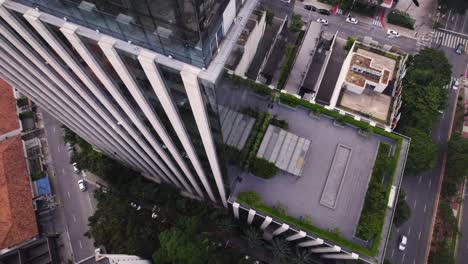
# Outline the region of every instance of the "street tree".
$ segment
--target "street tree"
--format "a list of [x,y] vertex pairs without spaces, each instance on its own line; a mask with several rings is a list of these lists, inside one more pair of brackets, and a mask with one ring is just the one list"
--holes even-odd
[[414,128],[409,128],[404,130],[404,134],[411,138],[411,142],[405,169],[405,175],[417,175],[421,173],[429,170],[433,168],[435,164],[437,153],[437,147],[432,141],[431,137],[426,133],[418,129]]
[[468,175],[468,139],[463,138],[458,135],[456,135],[449,141],[448,146],[447,167],[448,177],[453,180],[462,179]]

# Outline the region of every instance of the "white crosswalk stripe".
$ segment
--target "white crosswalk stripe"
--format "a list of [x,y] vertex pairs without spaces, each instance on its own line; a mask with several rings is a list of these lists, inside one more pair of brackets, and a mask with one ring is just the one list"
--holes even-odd
[[337,9],[335,14],[343,14],[343,10],[339,8]]
[[432,39],[434,38],[435,32],[432,31],[432,32],[427,33],[423,35],[419,35],[417,39],[417,49],[418,51],[427,47],[430,47],[431,45]]
[[[432,36],[430,42],[435,44],[436,45],[444,46],[450,48],[456,48],[460,43],[464,45],[465,49],[465,52],[468,52],[468,36],[464,36],[442,31],[437,31],[432,34]],[[421,43],[425,42],[421,39]]]
[[373,23],[372,21],[373,25],[375,25],[381,27],[382,27],[382,25],[380,21],[380,17],[378,16],[377,16],[373,19]]

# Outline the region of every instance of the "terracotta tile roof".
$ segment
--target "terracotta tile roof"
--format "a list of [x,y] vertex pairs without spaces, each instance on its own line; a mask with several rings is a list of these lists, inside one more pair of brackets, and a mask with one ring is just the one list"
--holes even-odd
[[16,109],[16,100],[13,95],[13,91],[11,87],[8,83],[3,80],[0,80],[0,135],[4,134],[9,132],[20,128],[17,114]]
[[383,0],[382,3],[388,5],[392,5],[393,4],[393,0]]
[[32,197],[31,188],[25,161],[22,143],[20,135],[0,142],[0,236],[0,249],[11,247],[33,237],[38,235],[38,231],[36,221],[34,210],[32,204]]

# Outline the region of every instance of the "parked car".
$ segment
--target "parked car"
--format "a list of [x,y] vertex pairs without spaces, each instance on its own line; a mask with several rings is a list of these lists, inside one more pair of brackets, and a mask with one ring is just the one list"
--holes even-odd
[[460,54],[464,53],[464,45],[463,43],[459,43],[457,46],[456,50],[454,51],[458,54]]
[[406,247],[407,243],[407,237],[404,235],[402,235],[399,240],[399,247],[398,247],[400,251],[404,251]]
[[457,90],[459,86],[459,80],[455,80],[454,82],[453,80],[452,88],[453,90]]
[[130,206],[134,208],[138,211],[141,209],[141,206],[135,203],[131,202],[130,205]]
[[358,20],[354,17],[349,16],[346,18],[346,22],[353,24],[357,24],[358,22]]
[[83,179],[79,179],[81,180],[78,180],[78,184],[80,191],[84,192],[85,190],[86,192],[86,187],[85,183]]
[[329,10],[323,9],[318,9],[318,13],[325,15],[330,15],[331,14]]
[[400,35],[397,31],[389,29],[387,31],[387,36],[390,38],[396,38],[400,36]]
[[324,19],[320,18],[319,17],[316,21],[319,23],[326,25],[328,25],[328,21]]
[[79,168],[77,167],[77,163],[76,162],[72,164],[73,169],[75,173],[80,173],[81,172]]
[[317,8],[315,6],[309,5],[304,5],[304,7],[306,10],[315,11],[313,12],[317,11]]

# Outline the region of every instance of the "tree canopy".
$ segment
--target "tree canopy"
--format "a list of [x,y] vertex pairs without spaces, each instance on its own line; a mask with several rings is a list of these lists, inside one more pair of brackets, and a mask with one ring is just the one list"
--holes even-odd
[[447,90],[442,88],[449,83],[451,76],[451,66],[443,52],[433,49],[427,48],[422,50],[411,60],[405,77],[403,83],[403,94],[402,119],[399,124],[399,129],[402,130],[409,127],[417,128],[427,132],[431,130],[433,125],[437,118],[438,110],[445,108],[447,97]]
[[447,165],[447,169],[448,177],[452,179],[463,179],[463,177],[468,176],[468,139],[465,139],[458,135],[456,135],[449,141],[448,148]]
[[411,138],[411,142],[408,156],[406,166],[405,173],[408,175],[416,175],[423,172],[427,171],[433,168],[435,164],[437,149],[436,145],[432,141],[431,137],[426,133],[418,129],[414,128],[409,128],[404,131],[404,134]]

